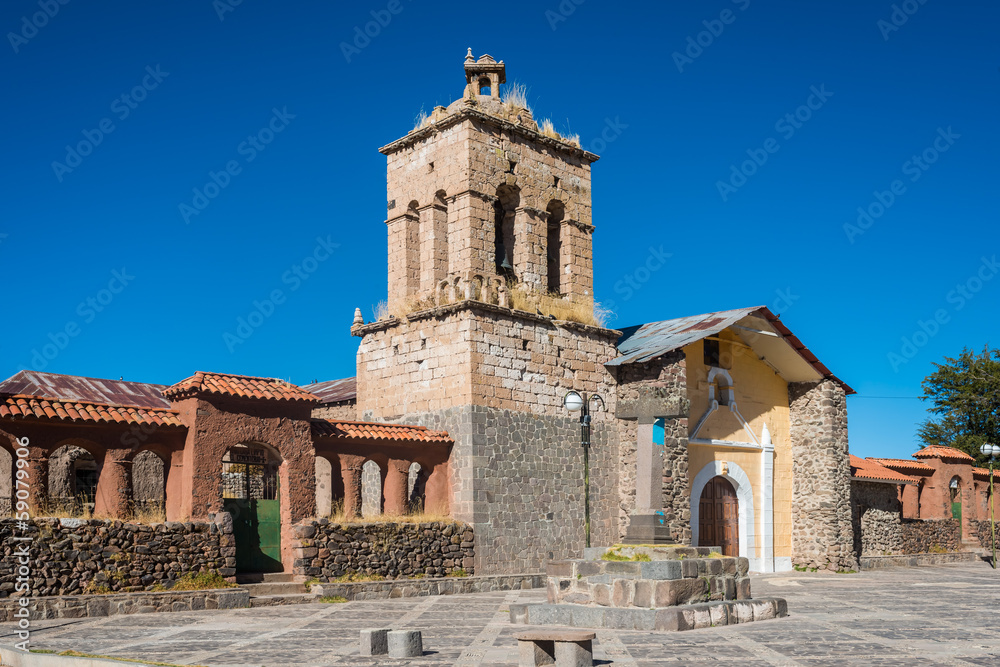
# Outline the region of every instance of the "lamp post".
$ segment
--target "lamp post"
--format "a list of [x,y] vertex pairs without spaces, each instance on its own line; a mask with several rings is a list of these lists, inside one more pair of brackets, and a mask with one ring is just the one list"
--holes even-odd
[[585,545],[588,549],[591,545],[590,532],[590,505],[589,482],[589,458],[591,417],[590,412],[590,403],[594,400],[598,400],[603,408],[605,406],[603,398],[597,394],[589,395],[571,390],[564,397],[564,406],[571,412],[580,412],[579,420],[581,425],[581,440],[584,456],[584,474],[585,496],[584,500],[585,510]]
[[993,481],[993,463],[997,456],[1000,456],[1000,446],[986,443],[982,445],[980,450],[983,455],[990,457],[989,466],[989,494],[991,526],[992,567],[996,570],[996,546],[995,523],[995,505]]

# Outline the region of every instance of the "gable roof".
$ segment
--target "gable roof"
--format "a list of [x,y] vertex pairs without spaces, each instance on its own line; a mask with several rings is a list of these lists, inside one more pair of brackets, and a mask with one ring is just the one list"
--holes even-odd
[[262,400],[299,401],[314,403],[320,401],[317,397],[297,386],[278,379],[217,373],[197,372],[196,374],[163,390],[163,396],[170,399],[177,399],[204,394]]
[[313,394],[319,398],[322,404],[326,404],[347,401],[356,400],[357,395],[356,382],[356,377],[350,377],[337,380],[332,380],[304,385],[300,388]]
[[771,364],[785,367],[789,381],[828,378],[842,386],[847,394],[855,393],[853,389],[837,377],[796,337],[780,322],[780,318],[763,305],[741,309],[722,311],[655,322],[624,328],[617,344],[620,356],[606,363],[605,366],[617,366],[651,361],[679,348],[717,334],[730,327],[737,326],[740,337],[755,351],[759,348],[765,352],[761,356],[768,359]]
[[925,447],[913,454],[914,458],[937,458],[964,461],[974,461],[975,459],[970,455],[957,449],[945,446],[937,445],[930,445]]
[[897,484],[915,484],[916,480],[913,478],[885,467],[870,459],[862,459],[853,455],[849,455],[852,479],[867,481],[885,482]]
[[0,419],[30,418],[34,419],[113,424],[125,423],[130,424],[146,424],[158,426],[183,426],[178,413],[169,409],[156,409],[143,407],[110,405],[92,402],[72,401],[62,401],[57,399],[23,395],[16,395],[0,398]]
[[349,421],[344,420],[312,419],[312,429],[314,437],[333,437],[360,440],[375,439],[395,441],[424,442],[431,444],[450,444],[455,442],[447,432],[431,430],[423,426],[386,423]]
[[867,459],[885,467],[912,475],[932,475],[936,470],[935,468],[919,461],[912,460],[882,458],[878,457],[867,457]]
[[163,397],[161,392],[167,387],[163,385],[117,380],[101,379],[28,370],[23,370],[0,383],[0,395],[17,396],[15,395],[42,397],[64,401],[156,408],[170,408],[170,402]]

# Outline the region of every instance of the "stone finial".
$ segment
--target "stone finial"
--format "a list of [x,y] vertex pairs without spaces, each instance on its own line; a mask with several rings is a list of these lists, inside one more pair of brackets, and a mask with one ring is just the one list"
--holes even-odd
[[471,47],[469,47],[468,50],[467,55],[465,59],[466,62],[475,62],[475,59],[473,55]]
[[353,322],[352,326],[360,326],[364,324],[364,320],[360,308],[356,308],[355,310]]

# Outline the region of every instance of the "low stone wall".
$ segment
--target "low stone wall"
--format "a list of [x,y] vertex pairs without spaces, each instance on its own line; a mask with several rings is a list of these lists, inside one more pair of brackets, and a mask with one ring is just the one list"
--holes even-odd
[[[249,607],[249,591],[243,587],[211,590],[172,592],[144,592],[97,595],[54,596],[35,599],[30,606],[32,620],[67,618],[100,617],[127,614],[214,609],[231,609]],[[14,613],[19,607],[18,601],[9,599],[0,602],[0,622],[10,622],[16,620]]]
[[[990,543],[992,533],[991,522],[987,520],[982,521],[972,521],[972,527],[978,538],[980,544],[984,549],[993,550]],[[996,546],[1000,551],[1000,522],[997,522],[996,530],[997,536]]]
[[879,569],[895,567],[911,567],[936,565],[959,562],[977,562],[979,558],[978,554],[971,552],[951,552],[949,553],[927,553],[904,555],[878,556],[866,556],[859,559],[860,569],[865,570]]
[[495,575],[479,577],[458,577],[423,579],[402,579],[391,581],[347,583],[334,583],[314,584],[309,591],[321,596],[338,596],[350,600],[373,600],[406,597],[414,597],[531,589],[543,588],[546,584],[546,576],[540,573],[521,575]]
[[961,530],[958,520],[954,519],[932,520],[921,520],[903,519],[901,526],[903,554],[959,552],[963,550],[961,542]]
[[35,518],[27,535],[31,537],[31,542],[14,541],[14,519],[0,519],[0,599],[15,595],[20,549],[28,543],[32,598],[78,594],[89,592],[131,592],[148,590],[158,584],[168,587],[185,573],[214,569],[227,578],[235,575],[235,546],[230,515],[223,512],[214,523],[189,523],[170,522],[148,525],[109,520],[57,519]]
[[904,553],[904,541],[901,517],[901,509],[895,485],[854,480],[851,485],[851,502],[855,552],[858,557],[894,555]]
[[389,579],[408,577],[415,575],[444,576],[462,571],[466,574],[473,574],[475,561],[474,534],[471,526],[461,523],[435,522],[415,524],[399,523],[376,523],[338,524],[321,519],[296,526],[295,533],[299,541],[295,550],[294,573],[317,578],[324,582],[351,573],[380,576]]

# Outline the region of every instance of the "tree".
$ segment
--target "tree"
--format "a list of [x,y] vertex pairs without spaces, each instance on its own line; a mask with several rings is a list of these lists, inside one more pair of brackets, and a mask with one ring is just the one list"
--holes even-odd
[[943,364],[934,363],[936,370],[922,381],[923,395],[922,400],[934,402],[928,411],[933,415],[920,426],[918,434],[924,446],[937,444],[953,447],[974,456],[979,464],[988,460],[980,454],[979,447],[986,442],[1000,445],[1000,350],[987,347],[979,354],[964,348],[958,358],[945,357]]

